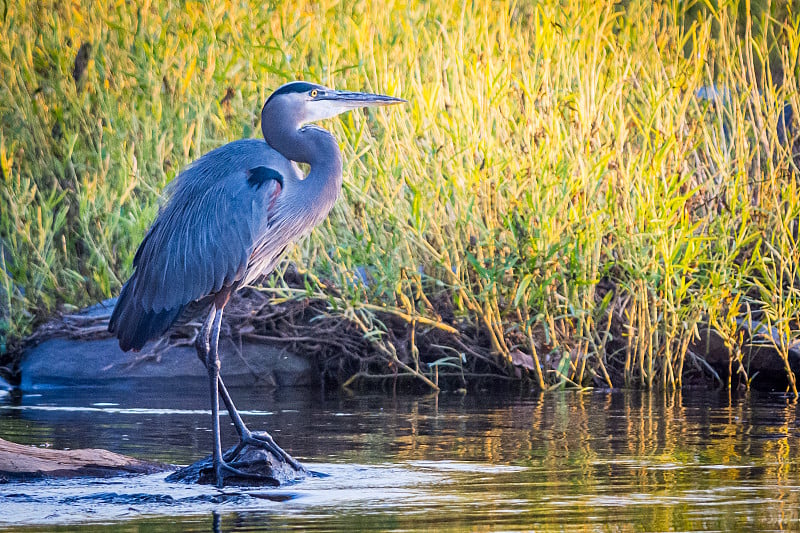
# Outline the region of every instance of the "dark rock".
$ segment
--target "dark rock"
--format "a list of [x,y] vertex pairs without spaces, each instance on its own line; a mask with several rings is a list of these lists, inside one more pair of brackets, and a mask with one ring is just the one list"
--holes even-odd
[[170,470],[170,466],[140,460],[100,449],[59,450],[22,445],[0,439],[0,480],[8,481],[13,480],[24,481],[51,478],[96,477],[108,477],[133,474],[146,474]]
[[[741,366],[745,371],[753,388],[763,390],[785,390],[789,383],[785,364],[776,346],[780,344],[780,333],[775,327],[770,328],[756,319],[743,319],[736,320],[743,335],[743,342],[741,348]],[[727,378],[729,367],[735,375],[740,369],[738,361],[731,362],[731,358],[735,356],[717,331],[709,327],[699,328],[700,338],[692,344],[692,350],[703,357],[706,363],[722,377]],[[796,378],[800,375],[800,339],[787,339],[789,365]]]
[[82,43],[76,55],[74,63],[72,76],[76,84],[80,81],[84,74],[91,58],[92,47],[91,43],[85,42],[87,43]]
[[[118,380],[133,378],[155,379],[160,378],[205,378],[207,374],[190,341],[184,341],[183,345],[169,344],[164,340],[148,344],[142,352],[124,352],[120,350],[117,341],[106,332],[108,318],[116,301],[111,299],[70,315],[64,315],[40,328],[36,333],[44,340],[24,353],[19,366],[21,378],[20,389],[27,390],[57,386],[92,385],[109,385]],[[244,340],[239,341],[224,335],[220,340],[221,373],[228,386],[302,387],[317,384],[319,379],[316,369],[309,360],[291,352],[282,346]]]
[[[230,448],[223,454],[232,466],[246,473],[259,475],[261,479],[256,479],[248,477],[225,477],[225,485],[252,486],[271,486],[275,487],[303,479],[310,474],[302,466],[298,469],[266,450],[248,445],[245,445],[239,453],[232,457],[235,447]],[[208,484],[214,485],[216,481],[212,458],[209,456],[204,459],[200,460],[169,475],[165,481],[172,482]],[[253,434],[258,435],[258,431]]]
[[[197,357],[194,347],[184,346],[158,346],[139,353],[121,352],[115,339],[81,340],[62,338],[53,338],[42,343],[25,353],[19,367],[21,378],[20,388],[25,391],[43,387],[100,384],[111,384],[115,380],[131,378],[146,378],[207,377],[206,370]],[[244,343],[238,347],[229,337],[220,340],[221,373],[228,386],[266,385],[272,387],[286,387],[307,386],[316,382],[316,374],[309,361],[276,346],[251,343]]]

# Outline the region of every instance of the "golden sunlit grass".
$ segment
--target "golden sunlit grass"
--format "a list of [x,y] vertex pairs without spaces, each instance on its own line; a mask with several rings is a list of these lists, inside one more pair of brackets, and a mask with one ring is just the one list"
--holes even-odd
[[[341,142],[345,158],[345,191],[329,219],[288,258],[308,269],[308,290],[296,293],[278,283],[276,298],[327,298],[329,311],[356,323],[390,367],[432,378],[439,372],[505,371],[531,355],[530,377],[542,387],[598,383],[677,387],[688,364],[702,365],[692,347],[701,325],[714,327],[737,359],[741,357],[740,323],[752,316],[780,333],[773,339],[789,375],[789,341],[798,331],[798,158],[779,123],[786,102],[799,111],[800,17],[783,6],[775,17],[746,5],[677,7],[683,3],[608,5],[602,3],[428,2],[255,2],[117,3],[29,2],[7,3],[0,43],[0,157],[3,182],[0,227],[4,256],[0,278],[10,335],[19,336],[62,303],[81,306],[115,294],[128,274],[135,249],[157,210],[159,191],[186,163],[222,143],[259,134],[259,111],[266,96],[285,80],[305,79],[341,88],[381,92],[409,99],[408,106],[367,114],[351,114],[325,124]],[[453,326],[467,336],[465,343],[428,342],[421,353],[416,340],[432,330],[454,338]],[[407,336],[388,335],[381,316],[408,323]],[[87,61],[75,61],[84,44]]]

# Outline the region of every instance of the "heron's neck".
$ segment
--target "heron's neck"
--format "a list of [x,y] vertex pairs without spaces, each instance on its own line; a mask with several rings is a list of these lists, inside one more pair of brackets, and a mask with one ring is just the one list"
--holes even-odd
[[309,164],[309,173],[303,181],[308,197],[313,198],[323,218],[332,207],[341,192],[343,170],[341,153],[335,138],[327,131],[316,126],[309,125],[297,130],[297,138],[304,147],[305,158],[295,160]]
[[315,193],[322,195],[331,196],[331,202],[335,200],[341,190],[342,180],[342,159],[340,150],[334,137],[328,131],[316,126],[308,125],[301,128],[287,128],[280,132],[265,132],[265,139],[267,143],[289,160],[308,164],[310,168],[308,176],[303,180],[306,187],[313,188]]
[[302,146],[302,159],[293,159],[296,161],[309,164],[310,169],[308,178],[329,179],[341,183],[342,173],[342,156],[337,142],[331,133],[317,126],[308,125],[296,131],[296,146]]

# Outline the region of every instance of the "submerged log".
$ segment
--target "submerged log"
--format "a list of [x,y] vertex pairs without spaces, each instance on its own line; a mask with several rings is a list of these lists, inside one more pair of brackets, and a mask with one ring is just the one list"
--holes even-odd
[[101,449],[60,450],[23,445],[0,439],[0,482],[23,481],[52,478],[97,477],[109,477],[122,475],[155,473],[172,469],[168,465],[140,460]]

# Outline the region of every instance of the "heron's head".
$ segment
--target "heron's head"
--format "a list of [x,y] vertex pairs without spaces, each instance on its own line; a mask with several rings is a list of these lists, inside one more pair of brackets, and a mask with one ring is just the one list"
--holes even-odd
[[366,107],[384,106],[405,103],[406,100],[389,96],[367,93],[334,90],[324,86],[300,81],[296,81],[281,85],[267,100],[262,111],[262,129],[267,116],[274,117],[287,122],[293,122],[292,127],[298,127],[304,124],[332,117],[351,110]]

